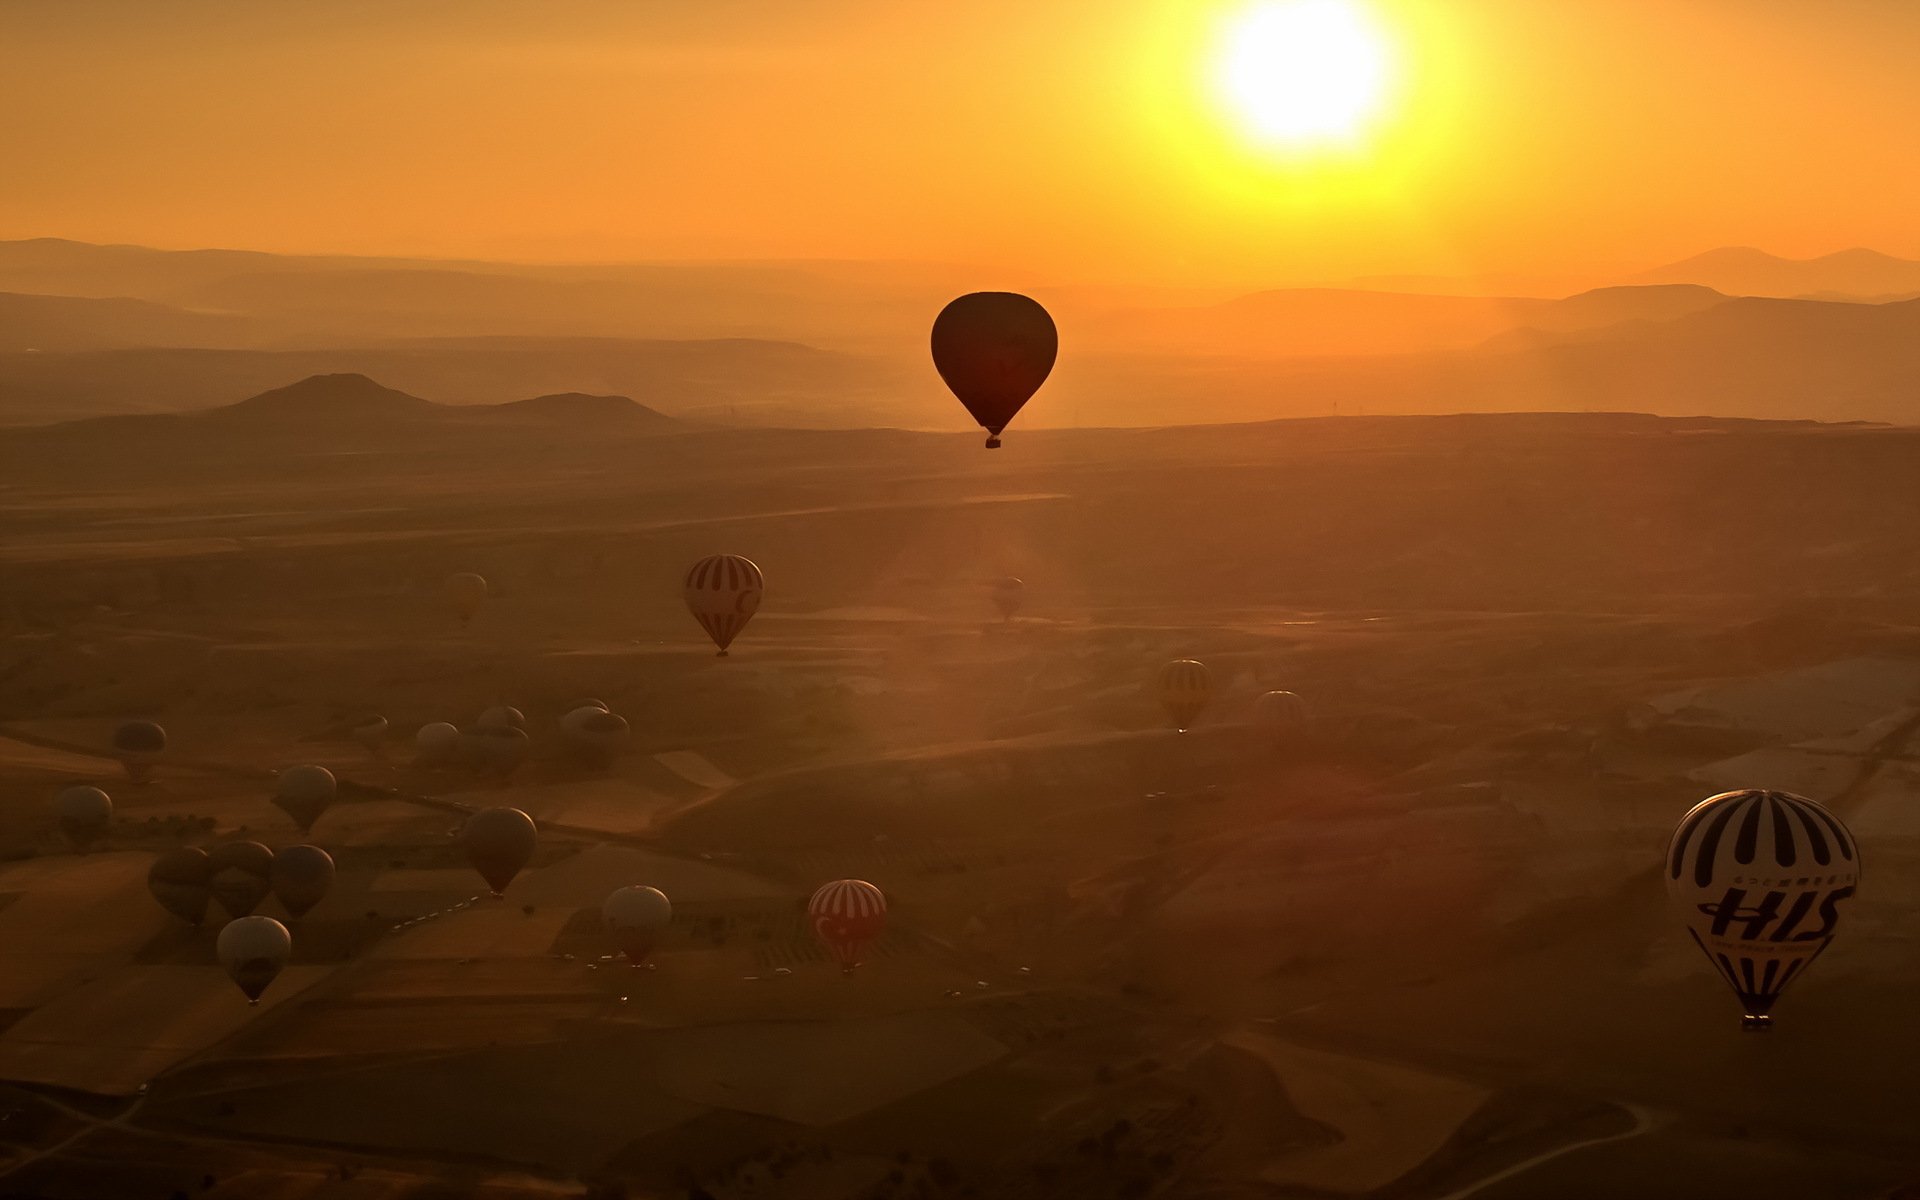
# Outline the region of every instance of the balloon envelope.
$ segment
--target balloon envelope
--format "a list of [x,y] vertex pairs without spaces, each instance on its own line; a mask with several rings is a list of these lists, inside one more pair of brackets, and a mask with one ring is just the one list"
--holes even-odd
[[284,848],[275,854],[270,873],[270,883],[273,893],[292,918],[300,918],[323,900],[330,890],[336,873],[335,863],[327,852],[316,846],[301,844]]
[[415,740],[417,758],[420,762],[430,764],[452,761],[459,755],[462,744],[462,735],[458,728],[450,723],[434,722],[423,726],[418,730]]
[[349,730],[351,737],[371,751],[377,751],[387,738],[390,727],[389,721],[382,715],[375,714],[358,719],[350,725]]
[[475,573],[463,572],[450,575],[442,582],[442,597],[463,624],[469,622],[479,612],[489,595],[489,585],[484,577]]
[[1283,690],[1263,692],[1257,703],[1259,722],[1277,745],[1286,745],[1296,738],[1311,724],[1311,715],[1304,701],[1294,692]]
[[308,832],[336,798],[338,782],[329,770],[318,766],[303,765],[286,768],[277,779],[273,803],[290,817],[303,833]]
[[815,934],[833,959],[848,973],[858,966],[870,944],[885,931],[887,907],[885,897],[878,887],[862,880],[844,879],[822,885],[809,900],[808,912]]
[[270,877],[274,855],[270,849],[257,842],[241,841],[221,844],[208,851],[210,874],[209,879],[212,896],[231,917],[236,919],[250,915],[271,891]]
[[604,765],[625,748],[632,733],[626,719],[602,709],[582,708],[568,714],[562,723],[563,734],[577,755],[589,763]]
[[511,726],[499,727],[486,728],[477,727],[461,735],[461,749],[471,767],[476,770],[508,776],[523,763],[530,752],[531,742],[524,730]]
[[497,705],[484,710],[475,722],[475,728],[493,730],[507,728],[524,729],[526,725],[524,714],[516,708],[503,705]]
[[166,852],[156,859],[150,868],[148,878],[149,889],[162,907],[172,914],[196,926],[203,922],[207,905],[211,895],[210,885],[212,869],[208,853],[196,847],[181,847]]
[[150,775],[153,762],[166,748],[167,736],[163,728],[156,723],[147,721],[134,721],[121,724],[115,731],[112,741],[113,748],[130,779],[140,783]]
[[113,807],[110,797],[100,788],[82,785],[63,789],[56,797],[55,804],[57,820],[63,835],[76,850],[84,850],[105,839],[110,831]]
[[480,811],[469,817],[462,829],[461,842],[471,863],[488,885],[493,895],[500,896],[514,878],[530,861],[537,844],[537,829],[533,819],[521,810],[508,807],[496,807]]
[[1859,852],[1851,834],[1833,813],[1812,800],[1785,792],[1751,789],[1713,795],[1683,816],[1669,844],[1665,874],[1669,895],[1689,933],[1742,1005],[1744,1029],[1765,1029],[1771,1022],[1771,1011],[1781,992],[1831,943],[1843,903],[1854,894],[1859,874]]
[[987,447],[999,445],[999,434],[1048,377],[1058,353],[1057,329],[1044,307],[1022,294],[1002,292],[979,292],[962,296],[949,303],[935,319],[931,336],[932,360],[945,383],[989,435]]
[[1004,619],[1010,620],[1018,613],[1024,594],[1024,583],[1021,579],[1013,577],[1005,577],[995,581],[992,588],[993,603]]
[[260,996],[281,972],[290,959],[292,946],[290,933],[280,922],[264,916],[247,916],[236,919],[222,928],[216,942],[217,957],[233,981],[249,999],[250,1004],[257,1004]]
[[646,959],[671,921],[672,907],[667,895],[654,888],[643,886],[630,886],[615,890],[602,905],[603,920],[614,940],[631,963],[638,964]]
[[764,577],[759,567],[750,560],[738,555],[715,555],[699,560],[689,571],[684,582],[684,597],[689,610],[718,648],[720,656],[726,656],[731,643],[745,627],[759,607],[764,590]]
[[1194,719],[1206,706],[1210,698],[1211,680],[1209,671],[1202,663],[1189,659],[1171,661],[1162,667],[1157,678],[1157,689],[1160,701],[1172,719],[1176,729],[1183,732],[1190,727]]

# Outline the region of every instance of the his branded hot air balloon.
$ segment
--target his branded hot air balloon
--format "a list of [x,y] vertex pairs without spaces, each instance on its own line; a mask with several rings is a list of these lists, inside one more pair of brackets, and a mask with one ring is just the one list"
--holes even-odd
[[1002,431],[1045,381],[1057,357],[1059,335],[1047,310],[1027,296],[1004,292],[979,292],[962,296],[949,303],[935,319],[931,336],[932,359],[944,382],[988,434],[987,448],[998,448]]
[[1299,739],[1311,722],[1311,716],[1304,701],[1294,692],[1283,690],[1264,692],[1257,700],[1257,712],[1260,725],[1277,747],[1290,746]]
[[484,605],[490,590],[487,580],[479,574],[467,572],[451,574],[442,582],[441,589],[443,599],[462,625],[470,623]]
[[1008,576],[995,580],[992,585],[992,602],[1004,620],[1011,621],[1020,609],[1024,594],[1024,583],[1020,578]]
[[718,647],[718,657],[726,657],[731,643],[745,627],[759,607],[764,589],[764,577],[759,567],[750,560],[738,555],[714,555],[700,560],[689,571],[684,582],[684,595],[688,609]]
[[276,781],[273,804],[289,816],[303,833],[308,833],[323,813],[330,807],[337,795],[337,781],[329,770],[315,765],[302,765],[288,768],[280,773]]
[[1161,668],[1157,678],[1157,690],[1159,698],[1178,731],[1184,733],[1192,724],[1194,719],[1206,706],[1210,698],[1211,680],[1209,671],[1202,663],[1189,659],[1171,661]]
[[438,765],[451,762],[459,757],[462,746],[462,735],[457,727],[448,722],[433,722],[421,727],[416,733],[416,762],[421,765]]
[[149,889],[162,907],[172,914],[197,927],[202,924],[211,892],[212,866],[207,852],[195,847],[182,847],[168,851],[157,858],[150,868],[148,878]]
[[1831,812],[1813,800],[1783,792],[1750,789],[1715,795],[1695,806],[1682,818],[1670,842],[1666,863],[1667,888],[1692,938],[1734,992],[1743,1009],[1743,1029],[1768,1029],[1776,999],[1831,943],[1843,903],[1854,894],[1859,874],[1859,854],[1853,836]]
[[638,967],[646,960],[671,921],[672,909],[668,897],[657,889],[645,886],[627,886],[614,891],[603,904],[603,920],[615,943],[633,966]]
[[115,731],[112,741],[114,751],[129,778],[136,783],[144,782],[150,777],[153,765],[167,745],[167,736],[163,728],[156,723],[147,721],[132,721],[121,724]]
[[112,800],[101,788],[81,785],[63,789],[55,799],[56,817],[62,834],[75,850],[83,852],[105,839],[110,832],[113,809]]
[[221,929],[216,942],[216,952],[219,960],[233,981],[247,997],[250,1005],[258,1005],[260,997],[285,967],[291,956],[291,936],[285,926],[274,919],[262,916],[248,916],[234,920]]
[[482,810],[469,817],[463,826],[460,839],[472,865],[486,882],[493,896],[500,897],[506,888],[531,859],[537,844],[537,828],[532,818],[523,811],[508,807],[496,807]]
[[299,919],[323,900],[329,892],[336,873],[335,863],[327,852],[317,846],[300,844],[281,849],[275,854],[270,871],[270,883],[273,894],[292,918]]
[[816,936],[845,973],[850,975],[861,962],[866,950],[885,931],[887,907],[884,895],[876,885],[860,880],[844,879],[823,885],[810,898],[808,912]]
[[624,718],[600,708],[579,708],[569,713],[561,722],[562,732],[574,754],[584,762],[593,766],[605,766],[624,749],[630,740],[631,733],[628,723]]
[[221,843],[208,852],[211,895],[233,919],[249,916],[271,891],[270,877],[274,854],[267,846],[251,841]]

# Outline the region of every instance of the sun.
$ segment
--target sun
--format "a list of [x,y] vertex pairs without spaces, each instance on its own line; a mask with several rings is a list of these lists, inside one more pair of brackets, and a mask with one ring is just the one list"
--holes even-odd
[[1246,9],[1222,27],[1213,80],[1221,102],[1250,138],[1277,149],[1295,151],[1356,146],[1381,113],[1393,85],[1394,63],[1390,41],[1365,8],[1352,0],[1265,0]]

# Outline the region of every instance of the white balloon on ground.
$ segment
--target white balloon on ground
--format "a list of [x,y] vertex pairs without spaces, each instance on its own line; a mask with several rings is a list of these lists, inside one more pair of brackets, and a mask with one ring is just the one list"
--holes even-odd
[[603,904],[602,913],[604,923],[621,951],[637,967],[646,960],[671,922],[672,906],[667,896],[657,889],[646,886],[628,886],[614,891]]

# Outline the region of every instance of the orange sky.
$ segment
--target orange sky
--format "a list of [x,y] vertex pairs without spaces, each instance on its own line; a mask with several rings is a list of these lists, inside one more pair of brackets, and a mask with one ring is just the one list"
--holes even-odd
[[1397,111],[1368,152],[1338,166],[1275,163],[1249,148],[1206,100],[1208,39],[1238,0],[980,0],[960,5],[877,0],[169,0],[0,0],[0,234],[288,250],[580,259],[821,257],[922,259],[1017,266],[1068,280],[1283,284],[1378,273],[1506,271],[1571,276],[1632,270],[1731,243],[1805,256],[1858,244],[1919,256],[1920,3],[1876,0],[1370,0],[1407,67]]

